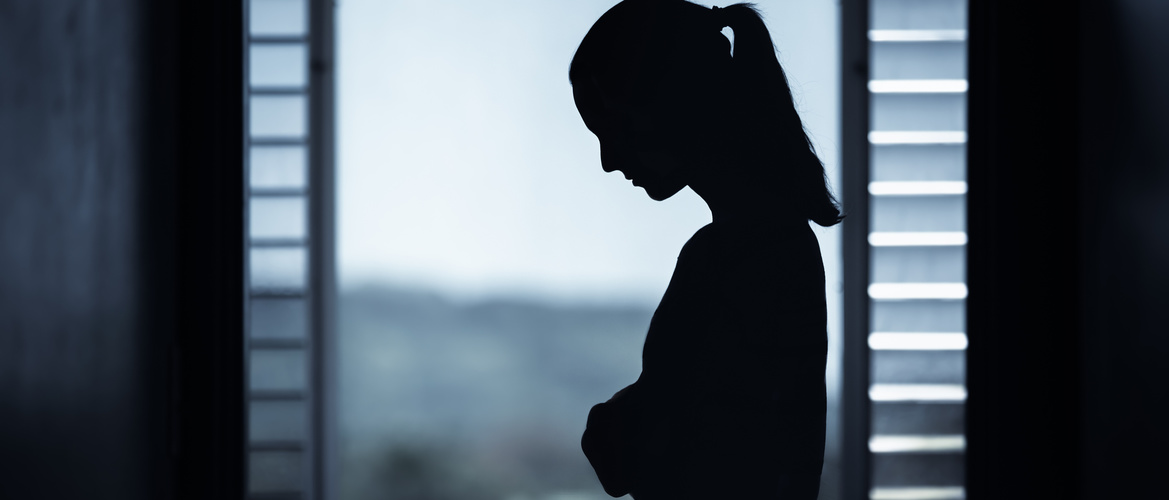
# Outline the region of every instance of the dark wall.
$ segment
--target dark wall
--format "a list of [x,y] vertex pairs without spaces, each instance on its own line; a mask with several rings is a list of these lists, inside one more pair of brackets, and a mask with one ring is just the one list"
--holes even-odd
[[1036,2],[970,0],[969,249],[967,471],[969,499],[1058,498],[1154,498],[1162,495],[1168,433],[1164,424],[1168,401],[1163,364],[1169,353],[1169,222],[1169,70],[1168,3],[1154,0],[1083,0],[1054,7]]
[[165,478],[167,405],[158,370],[167,357],[165,333],[152,330],[148,311],[166,302],[169,290],[150,290],[151,269],[140,264],[151,257],[150,228],[142,216],[145,185],[147,129],[144,94],[149,68],[141,50],[145,36],[141,2],[130,0],[97,3],[80,1],[0,2],[0,188],[0,388],[0,456],[3,462],[0,496],[7,498],[159,498],[155,478]]
[[0,0],[0,498],[79,499],[236,498],[243,492],[242,191],[242,9],[239,1],[170,3],[141,0]]
[[1165,366],[1169,358],[1169,29],[1169,2],[1157,0],[1085,0],[1081,11],[1080,128],[1081,217],[1083,258],[1082,336],[1083,418],[1083,498],[1152,498],[1164,495],[1164,472],[1169,465],[1169,376]]

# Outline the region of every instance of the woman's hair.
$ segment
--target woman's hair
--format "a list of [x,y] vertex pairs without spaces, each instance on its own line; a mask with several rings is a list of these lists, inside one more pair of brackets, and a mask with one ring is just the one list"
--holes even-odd
[[[719,92],[706,103],[694,102],[699,107],[718,106],[730,123],[726,143],[741,156],[766,159],[764,163],[775,166],[760,174],[778,190],[783,205],[822,226],[833,226],[844,218],[828,184],[824,169],[796,111],[786,76],[778,60],[770,34],[754,5],[742,3],[711,9],[683,0],[624,0],[604,14],[588,32],[574,56],[569,73],[570,81],[575,85],[595,77],[609,75],[642,85],[662,84],[668,73],[680,65],[700,66],[687,74],[699,80],[678,82],[673,85],[694,85],[697,96],[706,96],[711,89]],[[730,27],[734,36],[733,54],[729,41],[721,32],[723,27]],[[693,75],[724,73],[721,80]]]

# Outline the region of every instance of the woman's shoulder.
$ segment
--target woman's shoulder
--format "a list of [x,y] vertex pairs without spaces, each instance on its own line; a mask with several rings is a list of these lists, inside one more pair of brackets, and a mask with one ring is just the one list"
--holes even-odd
[[700,249],[716,252],[722,257],[732,260],[764,260],[781,261],[788,257],[799,259],[800,254],[819,253],[818,240],[808,223],[773,223],[765,221],[754,223],[728,223],[724,222],[708,224],[695,233],[682,250]]
[[774,294],[792,287],[801,289],[823,283],[823,266],[818,242],[814,233],[806,223],[802,226],[742,225],[711,223],[698,230],[682,248],[675,271],[675,281],[707,287],[706,293],[718,291],[723,294],[737,295],[767,290]]
[[713,223],[709,223],[700,228],[688,239],[679,252],[679,261],[696,257],[700,255],[709,255],[716,236],[712,233],[716,232]]

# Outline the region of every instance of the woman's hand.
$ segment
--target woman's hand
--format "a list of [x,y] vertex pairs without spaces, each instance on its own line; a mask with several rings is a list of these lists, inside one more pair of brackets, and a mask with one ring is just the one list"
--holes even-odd
[[631,388],[633,388],[636,382],[616,392],[607,402],[614,403],[624,399]]

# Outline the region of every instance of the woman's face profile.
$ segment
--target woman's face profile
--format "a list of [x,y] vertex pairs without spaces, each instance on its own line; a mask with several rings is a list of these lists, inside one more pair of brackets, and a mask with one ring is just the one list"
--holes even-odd
[[577,108],[587,128],[597,136],[600,144],[602,169],[606,172],[620,171],[635,186],[642,187],[650,198],[660,201],[671,197],[687,185],[687,162],[676,131],[680,124],[675,120],[671,120],[652,103],[625,98],[599,84],[595,77],[573,86],[573,90]]

